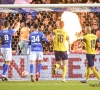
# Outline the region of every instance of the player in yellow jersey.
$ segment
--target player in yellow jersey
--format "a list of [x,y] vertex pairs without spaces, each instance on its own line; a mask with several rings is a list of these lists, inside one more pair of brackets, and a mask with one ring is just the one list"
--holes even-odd
[[99,82],[100,85],[100,76],[97,70],[95,69],[94,64],[94,60],[96,52],[95,48],[96,44],[98,41],[98,37],[95,35],[91,33],[91,29],[92,28],[88,27],[86,29],[87,34],[84,36],[83,40],[86,46],[86,53],[87,65],[86,76],[86,80],[80,81],[83,83],[87,83],[88,81],[88,79],[90,75],[90,70],[92,70],[93,74],[98,78]]
[[61,64],[61,60],[62,60],[63,66],[62,77],[62,81],[65,82],[66,81],[65,78],[67,69],[66,68],[67,61],[68,57],[67,52],[68,49],[66,45],[66,44],[68,40],[68,45],[70,50],[70,46],[69,37],[67,33],[63,28],[64,26],[64,22],[62,21],[61,20],[59,24],[60,28],[53,30],[53,38],[54,36],[53,43],[53,47],[55,55],[56,63],[54,67],[53,73],[56,74],[57,70],[60,68]]

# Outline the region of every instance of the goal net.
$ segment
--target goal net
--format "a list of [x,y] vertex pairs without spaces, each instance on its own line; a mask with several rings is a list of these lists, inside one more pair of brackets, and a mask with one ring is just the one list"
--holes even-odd
[[[39,30],[41,30],[44,34],[49,36],[52,32],[55,29],[59,27],[59,21],[62,20],[66,23],[66,27],[65,28],[67,32],[68,32],[71,39],[71,44],[72,44],[71,48],[72,50],[72,54],[69,55],[69,60],[67,76],[66,77],[70,79],[80,79],[85,77],[85,57],[83,54],[85,51],[85,49],[80,39],[85,33],[84,29],[88,26],[92,27],[92,33],[96,34],[99,38],[100,34],[100,30],[99,26],[100,20],[100,7],[99,9],[100,4],[51,4],[40,4],[36,5],[0,5],[0,29],[2,30],[3,27],[2,26],[3,23],[6,19],[10,24],[10,28],[13,28],[13,23],[16,23],[14,22],[19,21],[21,24],[20,30],[13,36],[12,47],[12,49],[15,53],[17,49],[18,50],[19,50],[18,46],[21,39],[24,35],[27,39],[29,31],[22,32],[22,27],[24,27],[26,26],[32,30],[35,28],[31,26],[35,23],[37,23],[39,26]],[[51,41],[50,46],[48,46],[44,41],[43,43],[43,49],[45,54],[44,57],[43,67],[41,73],[41,79],[45,80],[49,80],[57,78],[61,79],[61,69],[59,70],[57,75],[53,75],[52,72],[52,68],[55,63],[55,59],[53,55],[53,45]],[[27,56],[13,56],[13,60],[9,69],[8,73],[8,77],[12,80],[26,80],[21,76],[21,72],[24,70],[28,70],[29,72],[29,63],[28,61],[29,57]],[[97,69],[100,71],[100,68],[98,64],[99,60],[98,54],[95,61]],[[96,50],[99,52],[100,46],[98,43]],[[25,79],[29,81],[29,77]],[[91,73],[91,77],[94,78],[94,77]],[[19,61],[18,63],[17,61],[17,57]],[[19,53],[20,55],[20,50]]]

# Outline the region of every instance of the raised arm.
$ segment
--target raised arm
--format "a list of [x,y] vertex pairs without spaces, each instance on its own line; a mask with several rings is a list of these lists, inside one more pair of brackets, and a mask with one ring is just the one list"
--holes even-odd
[[14,26],[14,30],[17,31],[19,30],[20,26],[20,22],[16,21],[15,20]]
[[48,43],[49,43],[49,41],[42,32],[42,39]]

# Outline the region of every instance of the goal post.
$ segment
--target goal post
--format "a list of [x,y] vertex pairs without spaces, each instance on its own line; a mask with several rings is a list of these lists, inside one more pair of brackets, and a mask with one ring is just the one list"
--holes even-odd
[[[97,19],[97,16],[100,20],[99,15],[100,17],[100,4],[0,4],[0,14],[3,12],[7,12],[6,14],[8,15],[6,19],[12,26],[13,24],[15,19],[19,19],[18,16],[20,14],[22,14],[23,19],[24,17],[25,19],[28,14],[27,14],[27,8],[31,10],[28,11],[35,17],[36,13],[34,13],[32,12],[37,12],[40,16],[39,25],[43,26],[45,21],[47,25],[48,21],[49,22],[48,26],[50,26],[49,29],[52,26],[53,29],[52,30],[56,27],[56,22],[59,18],[56,20],[55,21],[56,13],[57,11],[57,16],[59,16],[65,11],[71,12],[75,12],[78,16],[78,17],[73,19],[73,18],[70,19],[71,23],[70,21],[71,25],[73,21],[74,24],[76,20],[79,16],[79,19],[83,28],[91,25],[91,22],[89,21],[93,20],[89,18],[90,14],[90,11]],[[84,79],[85,77],[85,71],[86,67],[85,60],[86,59],[84,53],[85,52],[80,52],[76,53],[72,52],[72,54],[69,54],[69,58],[67,66],[68,66],[68,70],[67,73],[66,78],[70,80],[77,80]],[[51,53],[48,53],[44,54],[43,68],[42,67],[40,79],[43,80],[57,80],[55,79],[61,80],[61,75],[62,71],[60,67],[60,70],[59,70],[57,75],[55,75],[52,73],[53,67],[55,63],[55,58],[52,52],[53,52],[53,45],[50,44],[49,48],[46,43],[43,44],[44,52],[48,51]],[[25,78],[23,77],[22,76],[22,71],[25,70],[29,71],[29,67],[30,65],[29,61],[29,57],[28,57],[24,55],[14,55],[10,67],[8,71],[8,76],[9,80],[30,80],[30,77]],[[100,65],[98,64],[100,61],[100,59],[99,55],[96,55],[95,65],[100,73]],[[19,41],[19,35],[17,38],[15,35],[13,42],[12,49],[13,47],[15,51],[16,45]],[[25,10],[26,10],[26,13],[17,9],[15,8],[21,8]],[[71,17],[71,14],[67,14],[70,15],[66,18],[66,14],[64,19],[65,19],[67,22],[69,18],[68,17]],[[95,80],[96,79],[92,73],[90,76],[90,78]],[[73,30],[77,29],[75,24],[73,27],[72,25]],[[45,33],[49,32],[48,31],[46,26]],[[73,35],[71,31],[71,33],[71,38]],[[1,57],[0,55],[0,59],[2,59]],[[1,63],[3,64],[3,60]],[[31,19],[34,20],[34,18]],[[81,20],[81,19],[83,20],[82,22]],[[83,22],[84,20],[86,21],[84,22]],[[69,24],[65,25],[68,26],[68,25]],[[76,45],[75,43],[74,47]],[[36,62],[35,65],[37,65]],[[50,12],[45,12],[48,11]],[[75,14],[74,16],[76,16]],[[58,13],[59,12],[61,13]],[[80,42],[79,43],[80,45]]]

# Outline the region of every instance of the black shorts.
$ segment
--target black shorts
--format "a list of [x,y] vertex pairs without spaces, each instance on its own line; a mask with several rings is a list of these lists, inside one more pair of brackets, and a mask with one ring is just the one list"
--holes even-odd
[[94,66],[94,62],[95,54],[86,54],[86,58],[88,61],[88,66],[91,66],[89,67]]
[[65,60],[69,59],[68,58],[68,56],[67,51],[54,51],[55,55],[55,57],[56,61]]

